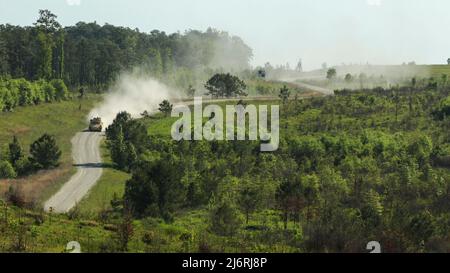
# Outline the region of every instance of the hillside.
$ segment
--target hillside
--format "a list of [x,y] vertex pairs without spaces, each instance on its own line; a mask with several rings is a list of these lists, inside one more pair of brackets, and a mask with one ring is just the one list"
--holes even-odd
[[13,180],[0,180],[0,194],[3,196],[11,185],[18,188],[28,203],[42,202],[54,192],[73,172],[71,150],[71,139],[75,133],[87,127],[87,116],[91,108],[101,100],[101,95],[89,94],[89,96],[81,101],[77,99],[73,99],[65,101],[52,103],[48,103],[32,106],[19,107],[15,108],[13,112],[0,113],[0,140],[2,152],[6,149],[15,134],[18,138],[20,143],[25,151],[28,153],[29,145],[44,133],[54,135],[59,146],[62,152],[60,166],[56,169],[45,171],[41,171],[33,175]]
[[[110,205],[98,212],[96,220],[117,221],[117,211],[127,214],[125,204],[133,208],[129,213],[133,215],[134,227],[143,231],[150,240],[147,251],[165,251],[272,252],[364,252],[367,241],[374,237],[382,244],[384,252],[447,252],[450,238],[448,207],[450,198],[450,172],[448,161],[450,154],[450,138],[448,130],[448,86],[420,85],[411,92],[409,87],[338,92],[335,96],[272,102],[247,102],[255,104],[281,104],[280,147],[275,153],[264,153],[259,150],[260,141],[171,141],[169,130],[175,119],[159,115],[139,120],[121,119],[116,123],[125,129],[116,137],[110,136],[110,152],[116,151],[116,145],[133,146],[137,155],[126,152],[121,155],[131,159],[121,168],[132,175],[126,183],[111,176],[93,196],[109,195]],[[119,196],[119,187],[125,186],[123,197]],[[116,195],[112,195],[108,188],[115,188]],[[218,103],[223,108],[226,103]]]

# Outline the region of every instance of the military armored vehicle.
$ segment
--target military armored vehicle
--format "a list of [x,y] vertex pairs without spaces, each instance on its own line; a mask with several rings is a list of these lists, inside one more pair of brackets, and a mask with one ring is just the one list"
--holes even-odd
[[89,131],[96,132],[101,132],[103,127],[103,124],[100,117],[96,117],[90,120],[89,128]]

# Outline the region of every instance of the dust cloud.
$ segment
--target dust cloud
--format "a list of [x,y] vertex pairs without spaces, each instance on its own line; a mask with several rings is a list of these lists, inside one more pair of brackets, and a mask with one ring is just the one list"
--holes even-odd
[[136,72],[127,72],[121,74],[116,81],[111,87],[105,97],[102,103],[93,109],[88,116],[88,120],[94,117],[101,117],[105,128],[106,127],[111,124],[117,114],[122,111],[126,111],[131,114],[132,117],[139,117],[142,112],[147,111],[150,113],[158,110],[159,104],[166,99],[171,100],[180,98],[180,93],[176,91],[148,75]]

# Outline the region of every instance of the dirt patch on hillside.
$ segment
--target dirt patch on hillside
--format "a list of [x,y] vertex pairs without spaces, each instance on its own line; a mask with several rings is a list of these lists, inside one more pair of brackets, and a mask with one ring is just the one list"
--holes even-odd
[[6,130],[12,135],[14,135],[19,136],[29,132],[31,129],[30,127],[24,126],[19,126],[12,128]]

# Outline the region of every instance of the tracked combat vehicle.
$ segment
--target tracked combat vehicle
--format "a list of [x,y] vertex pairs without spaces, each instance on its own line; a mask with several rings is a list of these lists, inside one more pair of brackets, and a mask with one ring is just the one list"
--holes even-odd
[[97,117],[90,120],[89,128],[89,131],[96,132],[101,132],[103,127],[103,124],[100,117]]

